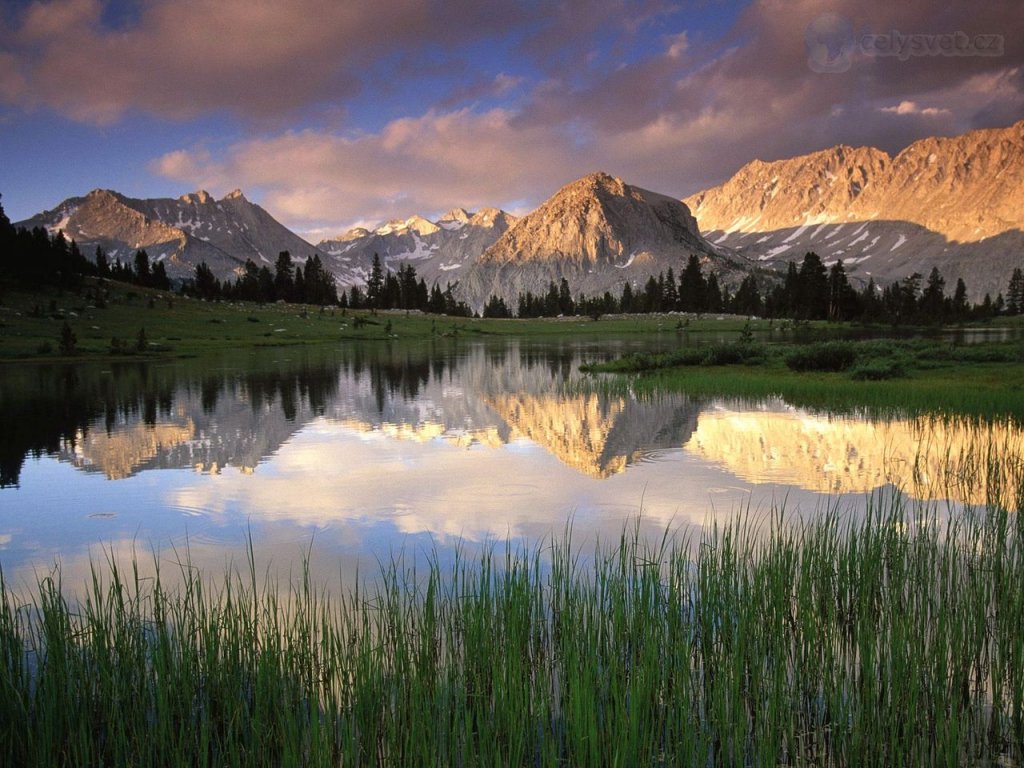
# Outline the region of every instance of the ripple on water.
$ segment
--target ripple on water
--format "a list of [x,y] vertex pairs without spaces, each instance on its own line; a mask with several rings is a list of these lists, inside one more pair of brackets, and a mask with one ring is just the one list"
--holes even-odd
[[208,518],[216,514],[216,510],[208,507],[178,503],[170,503],[165,507],[170,511],[177,512],[186,516],[198,518]]

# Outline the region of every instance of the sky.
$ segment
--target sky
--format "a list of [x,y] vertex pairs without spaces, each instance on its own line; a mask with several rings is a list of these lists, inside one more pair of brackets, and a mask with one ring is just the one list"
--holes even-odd
[[749,3],[720,0],[387,0],[0,0],[0,193],[8,217],[16,222],[94,188],[110,188],[133,197],[174,197],[203,188],[219,197],[237,188],[312,243],[350,228],[418,214],[433,219],[450,209],[493,206],[524,214],[574,179],[600,169],[645,188],[681,198],[724,181],[748,161],[795,156],[837,144],[872,145],[894,154],[917,138],[1009,125],[1024,118],[1024,13],[1018,0],[755,0]]

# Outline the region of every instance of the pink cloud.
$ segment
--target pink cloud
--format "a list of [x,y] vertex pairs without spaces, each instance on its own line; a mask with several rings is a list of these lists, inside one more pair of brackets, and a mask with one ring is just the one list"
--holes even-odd
[[273,137],[241,142],[230,149],[226,158],[214,161],[201,150],[172,152],[154,161],[153,170],[161,175],[220,191],[239,186],[265,189],[264,202],[275,214],[301,230],[319,226],[323,222],[338,222],[338,228],[361,221],[380,221],[417,212],[430,215],[458,205],[472,209],[492,205],[513,206],[518,197],[549,193],[567,180],[565,158],[572,156],[566,143],[542,128],[526,129],[513,126],[509,112],[497,109],[481,114],[465,110],[394,120],[377,133],[349,137],[329,132],[309,130],[288,132]]
[[[244,0],[152,0],[144,5],[138,21],[121,30],[103,25],[104,4],[98,0],[52,0],[32,3],[0,37],[18,63],[36,103],[48,105],[80,122],[113,123],[131,109],[177,119],[225,110],[252,117],[278,116],[329,99],[343,99],[358,92],[365,69],[394,50],[444,44],[496,34],[525,13],[513,2],[490,10],[468,0],[456,0],[436,4],[413,0],[392,0],[382,3],[293,0],[287,3]],[[13,88],[5,88],[0,94],[11,101]]]
[[[239,142],[216,157],[199,145],[167,154],[152,164],[158,174],[221,192],[240,186],[261,191],[265,205],[291,225],[308,229],[490,205],[529,207],[582,174],[602,168],[638,185],[681,197],[724,180],[749,159],[777,159],[841,143],[875,145],[892,152],[923,135],[955,133],[986,125],[1005,125],[1024,116],[1024,50],[1012,31],[1020,26],[1018,0],[997,0],[979,5],[923,0],[904,4],[883,0],[756,0],[744,9],[730,33],[715,41],[676,27],[641,57],[617,59],[614,52],[646,25],[667,19],[686,22],[679,3],[644,0],[544,4],[543,14],[529,4],[453,2],[431,7],[415,0],[376,5],[318,0],[281,4],[152,0],[137,23],[117,34],[101,26],[99,0],[54,0],[29,7],[15,35],[23,52],[0,79],[0,98],[25,98],[26,91],[82,120],[113,121],[130,108],[183,117],[226,108],[247,115],[277,115],[329,97],[343,105],[385,50],[406,54],[403,65],[415,70],[417,45],[494,34],[536,11],[521,48],[537,65],[541,80],[491,72],[465,74],[466,84],[438,94],[434,106],[390,121],[378,130],[355,133],[348,126],[285,131]],[[853,33],[1005,33],[1005,51],[999,57],[918,56],[904,59],[855,53],[846,72],[820,73],[809,67],[806,29],[826,11],[847,18]],[[517,97],[499,110],[485,101],[510,93]],[[599,31],[614,28],[606,51],[595,44]]]

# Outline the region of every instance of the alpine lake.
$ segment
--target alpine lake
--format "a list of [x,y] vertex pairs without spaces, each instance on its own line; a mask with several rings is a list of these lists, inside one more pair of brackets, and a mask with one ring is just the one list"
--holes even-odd
[[[946,345],[899,348],[932,366],[935,349],[979,376],[953,376],[954,389],[985,389],[997,405],[953,410],[899,405],[839,406],[839,384],[809,405],[763,390],[755,397],[737,397],[743,367],[716,365],[698,388],[646,376],[583,373],[580,366],[693,358],[690,334],[395,338],[225,351],[189,358],[8,365],[0,368],[0,763],[14,765],[980,765],[1021,766],[1024,756],[1024,527],[1018,514],[1024,479],[1024,435],[1017,407],[1020,386],[965,346],[993,335],[966,331]],[[756,346],[721,338],[717,350],[743,356]],[[1020,371],[1016,346],[995,354]],[[919,391],[897,380],[896,401]],[[836,349],[827,344],[807,348],[823,359]]]
[[671,333],[642,337],[430,339],[362,342],[221,352],[183,360],[8,365],[0,367],[0,405],[4,418],[0,474],[0,565],[9,584],[30,583],[58,567],[66,585],[85,583],[92,564],[112,558],[181,562],[218,574],[254,555],[260,568],[286,577],[305,562],[320,582],[344,588],[356,578],[371,579],[392,558],[446,557],[509,541],[527,546],[570,535],[583,552],[634,527],[648,538],[696,535],[710,525],[738,517],[765,521],[781,511],[806,519],[836,511],[857,517],[876,499],[895,494],[948,515],[965,506],[985,506],[989,482],[978,464],[997,454],[1005,468],[1020,465],[1024,443],[1020,421],[1008,413],[988,416],[800,408],[777,394],[754,399],[670,391],[636,392],[629,378],[583,374],[579,367],[636,352],[663,352],[692,341]]

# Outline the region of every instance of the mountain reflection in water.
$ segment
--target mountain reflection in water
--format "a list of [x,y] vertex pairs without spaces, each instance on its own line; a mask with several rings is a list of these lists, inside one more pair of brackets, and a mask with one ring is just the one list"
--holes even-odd
[[[740,404],[668,394],[637,398],[627,391],[573,386],[580,364],[616,350],[569,343],[530,343],[514,340],[451,343],[440,340],[412,345],[345,346],[335,350],[275,350],[257,355],[161,364],[135,362],[89,366],[40,366],[2,372],[0,386],[5,425],[0,443],[0,486],[17,486],[26,457],[52,456],[83,471],[119,481],[153,469],[186,469],[217,474],[230,467],[251,475],[317,423],[372,438],[487,450],[529,444],[590,479],[608,479],[649,458],[690,457],[746,483],[784,485],[825,494],[863,493],[894,484],[920,497],[982,504],[993,481],[1012,491],[1011,461],[1002,462],[1006,477],[992,478],[978,462],[986,446],[997,446],[1002,457],[1021,457],[1021,432],[1007,420],[988,423],[922,418],[875,419],[816,414],[787,406],[782,400]],[[492,478],[496,486],[512,478]]]
[[731,407],[719,404],[701,410],[698,427],[684,447],[688,452],[719,465],[747,482],[784,484],[828,494],[866,493],[891,484],[920,499],[946,499],[979,506],[996,497],[1011,505],[1019,496],[1021,478],[1024,474],[1024,441],[1020,425],[1008,421],[982,422],[970,419],[933,417],[877,419],[817,414],[787,406],[782,400],[763,406]]
[[541,542],[574,526],[574,541],[618,539],[624,525],[640,525],[644,536],[660,539],[666,529],[694,532],[720,515],[763,514],[779,506],[811,515],[843,496],[842,508],[859,515],[871,490],[898,487],[914,497],[981,504],[993,490],[1017,498],[1023,439],[1016,422],[907,417],[871,418],[809,412],[776,399],[754,403],[672,394],[636,397],[629,388],[584,382],[578,366],[632,349],[650,349],[651,339],[585,342],[441,339],[432,342],[273,349],[208,359],[0,368],[0,569],[27,578],[59,561],[69,583],[86,583],[94,559],[160,550],[172,564],[187,549],[189,562],[215,573],[246,558],[246,541],[254,541],[262,563],[292,574],[305,556],[314,557],[318,581],[366,574],[396,551],[451,553],[460,544],[512,539]]
[[[67,367],[29,377],[4,383],[4,402],[11,402],[11,428],[4,442],[3,485],[16,485],[25,455],[53,454],[81,469],[118,480],[149,469],[184,468],[216,472],[230,466],[250,472],[317,417],[322,417],[360,432],[375,432],[398,440],[443,441],[461,446],[500,446],[524,438],[541,446],[572,468],[598,479],[621,471],[650,451],[681,447],[696,425],[697,405],[681,394],[642,401],[623,396],[593,393],[568,395],[563,390],[582,360],[573,350],[523,348],[513,344],[496,349],[476,345],[456,356],[428,356],[421,350],[394,348],[344,350],[332,358],[288,363],[279,360],[261,369],[174,370],[137,364],[113,365],[105,370]],[[50,418],[35,421],[42,412]]]

